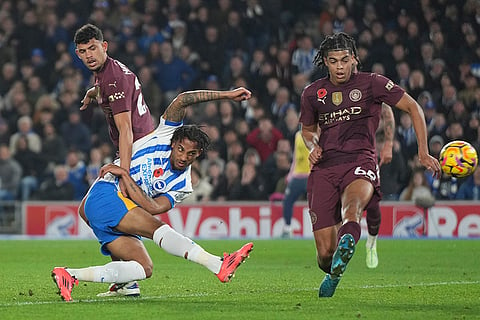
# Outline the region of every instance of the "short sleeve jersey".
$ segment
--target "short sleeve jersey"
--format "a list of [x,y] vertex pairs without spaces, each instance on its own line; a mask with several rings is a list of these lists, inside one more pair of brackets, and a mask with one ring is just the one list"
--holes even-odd
[[99,94],[97,100],[105,115],[109,128],[109,135],[114,145],[118,147],[119,143],[119,134],[118,129],[115,124],[113,116],[122,112],[131,111],[131,116],[133,135],[133,140],[135,141],[154,130],[154,124],[149,109],[144,100],[141,90],[141,85],[136,75],[120,62],[108,56],[104,66],[96,75],[95,85],[99,86]]
[[360,156],[366,156],[375,159],[375,134],[378,127],[381,114],[381,106],[383,102],[389,105],[396,105],[403,95],[405,91],[389,79],[379,74],[361,72],[351,75],[350,80],[337,86],[333,85],[327,77],[317,80],[305,88],[301,97],[301,109],[300,122],[306,126],[317,124],[321,129],[319,144],[323,150],[323,160],[316,166],[321,167],[328,167],[343,162],[354,162]]
[[[168,198],[172,207],[179,203],[193,192],[193,188],[191,182],[191,166],[184,170],[174,170],[171,165],[170,159],[171,149],[171,139],[175,130],[183,125],[183,123],[165,121],[164,117],[160,117],[160,122],[157,128],[153,132],[134,142],[132,149],[132,157],[130,169],[130,175],[137,184],[149,197],[154,198],[164,196]],[[118,189],[118,179],[111,175],[107,175],[100,181],[107,181],[116,184]],[[119,165],[119,158],[114,163]]]

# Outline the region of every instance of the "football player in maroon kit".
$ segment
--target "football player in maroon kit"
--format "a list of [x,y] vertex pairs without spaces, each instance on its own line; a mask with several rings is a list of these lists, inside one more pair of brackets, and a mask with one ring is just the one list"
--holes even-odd
[[440,177],[440,166],[438,160],[428,154],[427,134],[423,111],[413,98],[400,87],[384,76],[374,73],[354,72],[357,64],[357,51],[354,39],[345,33],[337,33],[326,38],[320,45],[314,64],[319,67],[326,66],[328,70],[328,76],[315,81],[304,89],[301,99],[301,113],[302,135],[307,146],[310,150],[309,159],[312,166],[307,185],[307,196],[317,253],[317,261],[319,266],[326,274],[319,288],[319,297],[332,297],[335,290],[353,254],[361,233],[360,220],[363,212],[371,201],[378,201],[380,195],[375,144],[375,134],[378,127],[383,103],[396,107],[406,112],[411,116],[417,137],[419,161],[436,177]]
[[[108,48],[108,42],[104,40],[102,31],[96,26],[92,24],[85,24],[77,30],[74,36],[74,42],[76,46],[76,53],[88,69],[92,71],[94,76],[94,85],[85,93],[80,110],[85,110],[92,101],[96,101],[103,111],[108,125],[110,139],[117,149],[117,155],[120,159],[120,167],[129,170],[131,161],[133,142],[143,137],[155,129],[149,108],[144,100],[141,89],[141,85],[136,75],[121,62],[110,57],[107,52]],[[123,284],[112,284],[111,288],[116,288],[115,293],[127,296],[138,296],[140,291],[137,281]],[[124,196],[128,197],[127,189],[124,181],[120,179],[120,188]],[[120,260],[112,255],[112,261]],[[109,290],[106,294],[111,294],[113,290]],[[79,215],[84,217],[84,212]]]
[[[102,31],[94,25],[86,24],[79,28],[74,35],[74,42],[76,46],[76,54],[93,73],[95,81],[94,86],[87,91],[83,100],[80,110],[86,109],[92,100],[96,100],[104,112],[109,129],[110,138],[117,149],[121,167],[129,171],[132,152],[132,143],[154,130],[154,124],[150,111],[143,98],[140,82],[135,74],[119,61],[112,58],[107,54],[108,44],[104,39]],[[123,181],[120,185],[123,195],[128,197]]]

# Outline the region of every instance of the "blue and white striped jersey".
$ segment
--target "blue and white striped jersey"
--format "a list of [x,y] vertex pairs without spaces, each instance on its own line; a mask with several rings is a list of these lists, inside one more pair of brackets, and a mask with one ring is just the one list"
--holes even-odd
[[[166,196],[170,201],[172,207],[191,194],[193,190],[191,182],[191,169],[190,165],[186,170],[181,171],[172,169],[170,161],[171,147],[171,139],[175,130],[183,125],[183,123],[170,122],[160,117],[160,122],[157,128],[151,133],[134,142],[132,149],[132,157],[130,169],[130,175],[137,184],[149,197],[154,198],[161,196]],[[101,181],[108,181],[116,184],[119,191],[118,180],[119,179],[108,173]],[[119,158],[114,163],[119,165]]]

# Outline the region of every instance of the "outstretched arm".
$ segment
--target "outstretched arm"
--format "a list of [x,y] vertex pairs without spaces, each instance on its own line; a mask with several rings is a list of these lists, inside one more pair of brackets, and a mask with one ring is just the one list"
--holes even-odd
[[415,132],[417,140],[418,146],[418,152],[419,160],[424,167],[433,172],[434,177],[440,178],[441,174],[440,164],[436,158],[432,157],[429,153],[427,139],[427,132],[424,114],[420,106],[408,93],[404,93],[404,94],[397,104],[396,107],[408,113],[411,117]]
[[236,101],[248,100],[251,96],[251,92],[242,87],[236,89],[227,91],[221,91],[201,90],[182,92],[171,102],[162,117],[166,120],[174,122],[178,122],[182,121],[185,115],[185,109],[189,106],[198,103],[215,100],[226,99],[230,99]]
[[382,107],[381,116],[383,123],[383,129],[385,140],[382,150],[380,152],[380,158],[379,167],[383,164],[390,163],[393,157],[392,153],[393,143],[395,128],[395,122],[394,115],[392,109],[388,104],[382,103]]

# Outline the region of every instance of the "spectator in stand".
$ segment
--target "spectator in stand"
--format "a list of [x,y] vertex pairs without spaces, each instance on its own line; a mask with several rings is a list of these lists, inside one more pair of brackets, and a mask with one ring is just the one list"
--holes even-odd
[[7,144],[9,144],[10,136],[11,136],[9,128],[8,123],[5,119],[0,116],[0,145],[3,144],[9,145]]
[[301,34],[297,40],[297,48],[293,51],[292,56],[292,61],[291,63],[294,68],[294,73],[300,73],[305,74],[308,78],[313,73],[314,69],[314,65],[312,62],[317,52],[317,51],[314,47],[312,37],[306,34]]
[[98,176],[102,165],[104,165],[102,152],[100,148],[92,148],[90,151],[89,161],[86,168],[86,177],[88,184],[88,186],[91,186]]
[[160,44],[160,52],[161,56],[159,60],[153,62],[155,70],[155,78],[164,96],[163,105],[167,105],[181,92],[190,89],[192,83],[196,75],[194,70],[184,61],[180,58],[174,55],[172,45],[169,41],[165,41]]
[[63,163],[65,159],[67,151],[64,140],[59,136],[58,136],[55,128],[52,123],[45,123],[43,130],[43,137],[41,154],[46,165],[48,171],[52,171],[54,166],[54,165]]
[[19,188],[22,175],[22,168],[20,164],[12,157],[8,146],[3,143],[0,147],[0,200],[16,200]]
[[270,111],[273,117],[275,123],[279,123],[285,116],[288,110],[291,109],[297,110],[297,106],[292,103],[290,99],[290,90],[285,87],[279,87],[275,94],[275,98],[270,107]]
[[280,48],[276,55],[276,59],[274,67],[274,74],[276,78],[280,81],[281,86],[287,87],[288,89],[292,89],[292,75],[294,74],[293,69],[291,63],[291,56],[289,51],[285,48]]
[[267,196],[265,188],[265,182],[263,178],[259,175],[257,169],[254,164],[250,163],[245,163],[242,168],[240,178],[237,182],[233,184],[229,195],[228,200],[249,201],[258,200],[267,200]]
[[2,65],[2,71],[0,77],[0,95],[4,97],[18,79],[17,70],[15,63],[11,62],[6,62],[6,63]]
[[240,54],[234,54],[229,58],[229,62],[228,67],[226,67],[223,73],[222,79],[222,83],[223,83],[225,87],[234,87],[240,85],[236,82],[243,78],[247,83],[250,79],[247,67],[245,62],[243,58]]
[[[262,163],[260,172],[265,181],[266,191],[267,195],[269,196],[276,191],[278,182],[286,176],[290,167],[292,156],[292,145],[288,139],[280,139],[277,144],[277,147],[274,153],[273,153]],[[278,191],[283,194],[284,189]]]
[[198,52],[200,56],[202,61],[200,64],[200,70],[204,75],[211,74],[219,75],[223,74],[223,70],[225,63],[225,54],[223,42],[221,41],[218,28],[217,26],[210,24],[205,27],[204,31],[203,40],[198,48]]
[[199,167],[202,175],[206,174],[209,166],[210,166],[212,162],[216,162],[219,166],[220,172],[224,172],[225,166],[225,162],[224,157],[223,159],[220,155],[219,145],[211,144],[209,148],[205,152],[205,158],[200,161]]
[[476,200],[476,201],[480,200],[480,170],[477,168],[474,173],[465,180],[460,186],[458,191],[455,196],[455,200]]
[[67,149],[74,149],[79,150],[87,155],[91,147],[91,142],[90,138],[91,134],[89,128],[82,122],[79,109],[78,108],[74,108],[69,111],[68,121],[63,123],[60,128],[61,135],[65,141]]
[[227,161],[225,173],[221,177],[218,183],[212,191],[210,198],[211,200],[222,201],[226,201],[230,199],[231,195],[232,187],[237,184],[240,178],[240,171],[238,163],[233,160]]
[[397,128],[397,136],[401,146],[401,150],[404,158],[406,160],[412,159],[416,152],[417,148],[417,142],[415,132],[412,121],[410,117],[407,113],[402,113],[400,119],[400,124]]
[[404,201],[414,201],[418,199],[425,198],[433,198],[433,196],[427,181],[425,177],[425,170],[422,168],[416,168],[413,172],[409,183],[407,187],[403,189],[400,195],[399,200]]
[[88,185],[86,178],[86,166],[84,162],[80,157],[83,156],[79,151],[74,150],[70,150],[67,154],[66,159],[66,164],[68,171],[68,181],[73,185],[74,193],[73,200],[81,200],[87,191]]
[[17,121],[17,125],[18,131],[12,135],[9,142],[10,146],[11,153],[15,155],[17,144],[17,140],[22,136],[26,137],[28,141],[28,146],[32,151],[37,153],[41,151],[41,138],[37,133],[33,131],[33,122],[30,116],[21,116]]
[[271,118],[264,117],[259,119],[258,126],[248,134],[246,140],[247,144],[251,146],[256,149],[260,156],[262,163],[276,150],[278,141],[283,138],[282,134],[278,129],[274,127]]
[[213,190],[211,195],[211,199],[214,200],[219,200],[216,198],[220,195],[214,191],[219,187],[219,186],[224,178],[224,172],[220,170],[219,164],[216,162],[211,162],[208,167],[206,175],[208,183],[213,187]]
[[42,183],[37,191],[33,194],[32,199],[36,200],[63,201],[70,201],[74,200],[74,188],[73,184],[69,181],[68,170],[67,166],[58,164],[54,167],[53,176],[47,179]]
[[191,171],[191,179],[193,190],[189,197],[188,197],[181,202],[187,204],[204,203],[208,201],[213,190],[213,186],[209,183],[207,179],[205,179],[198,168],[192,166]]
[[40,154],[32,151],[28,146],[28,139],[24,136],[20,136],[16,145],[16,151],[13,158],[22,166],[22,176],[20,184],[19,197],[20,200],[25,201],[29,200],[31,195],[38,187],[43,177],[45,169],[45,163]]
[[151,114],[155,121],[159,121],[158,120],[161,114],[163,114],[165,108],[162,102],[163,100],[163,94],[158,84],[154,81],[153,76],[152,69],[146,66],[142,66],[138,72],[138,79],[141,84],[143,96],[146,104],[151,107]]

